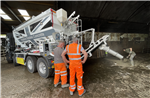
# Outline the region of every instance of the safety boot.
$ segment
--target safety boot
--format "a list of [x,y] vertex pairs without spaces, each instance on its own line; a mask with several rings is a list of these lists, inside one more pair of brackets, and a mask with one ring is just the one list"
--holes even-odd
[[59,82],[53,86],[56,87],[60,84],[62,83],[60,82]]
[[74,92],[70,91],[70,95],[73,95],[73,93]]
[[69,84],[65,84],[61,86],[62,88],[69,87]]
[[84,92],[80,95],[79,94],[80,98],[86,91],[84,88]]

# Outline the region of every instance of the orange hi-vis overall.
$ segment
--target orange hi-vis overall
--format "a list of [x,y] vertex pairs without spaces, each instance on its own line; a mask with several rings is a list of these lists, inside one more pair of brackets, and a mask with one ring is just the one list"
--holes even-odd
[[61,74],[61,84],[63,85],[67,83],[67,70],[65,64],[66,63],[56,63],[58,64],[54,64],[55,68],[55,73],[54,84],[56,84],[60,81],[59,80]]
[[82,95],[84,91],[84,88],[82,84],[83,73],[84,73],[82,69],[81,57],[80,52],[81,54],[80,49],[81,51],[81,45],[74,43],[71,44],[66,47],[67,52],[68,51],[67,55],[68,53],[70,63],[69,67],[70,71],[70,85],[69,90],[73,92],[74,92],[76,88],[75,79],[75,73],[78,81],[77,82],[78,87],[77,85],[78,93],[80,95]]

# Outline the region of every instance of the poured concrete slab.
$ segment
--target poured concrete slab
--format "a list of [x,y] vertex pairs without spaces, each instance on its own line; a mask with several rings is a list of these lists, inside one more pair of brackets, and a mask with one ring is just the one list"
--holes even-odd
[[[94,59],[88,59],[88,61],[84,64],[83,68],[84,72],[83,83],[84,86],[87,91],[81,98],[150,98],[150,69],[147,67],[150,63],[150,54],[137,54],[136,58],[135,59],[135,67],[130,67],[130,62],[124,62],[114,57]],[[79,98],[77,90],[75,92],[73,96],[70,96],[69,91],[69,89],[67,88],[62,89],[60,84],[55,89],[53,83],[54,77],[51,77],[47,79],[41,78],[37,72],[32,74],[28,72],[26,67],[24,66],[18,66],[14,67],[12,63],[7,63],[2,57],[1,64],[1,76],[2,92],[1,97],[4,98]]]

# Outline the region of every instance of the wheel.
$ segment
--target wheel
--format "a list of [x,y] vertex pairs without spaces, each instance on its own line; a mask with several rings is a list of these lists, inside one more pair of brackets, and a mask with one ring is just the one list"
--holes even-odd
[[26,58],[27,68],[30,73],[33,73],[37,71],[36,65],[37,61],[37,59],[33,56],[29,56]]
[[8,63],[12,63],[13,61],[12,57],[9,57],[9,55],[10,54],[6,53],[6,58]]
[[41,58],[38,59],[37,64],[37,69],[40,76],[44,78],[47,78],[53,73],[53,69],[52,68],[48,69],[48,65],[46,64],[48,64],[45,59],[41,57]]
[[16,57],[14,53],[13,60],[13,64],[14,66],[18,66],[19,64],[16,63]]

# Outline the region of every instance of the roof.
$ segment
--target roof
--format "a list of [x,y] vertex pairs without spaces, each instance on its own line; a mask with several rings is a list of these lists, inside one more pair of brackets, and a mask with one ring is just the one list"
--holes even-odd
[[62,8],[67,11],[68,17],[73,11],[77,11],[76,12],[75,16],[80,15],[80,19],[82,19],[82,30],[88,29],[91,28],[95,28],[97,32],[111,32],[130,33],[149,33],[150,24],[150,2],[148,1],[1,1],[1,7],[5,13],[9,15],[12,19],[12,21],[7,21],[3,19],[1,19],[1,31],[4,32],[11,32],[11,26],[16,26],[20,24],[25,21],[22,15],[21,16],[17,9],[26,9],[30,16],[35,16],[48,9],[49,8],[56,10],[60,8]]

